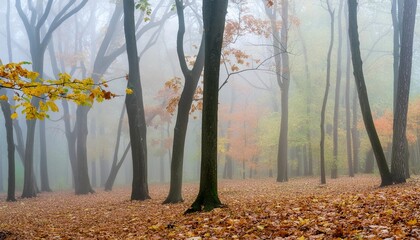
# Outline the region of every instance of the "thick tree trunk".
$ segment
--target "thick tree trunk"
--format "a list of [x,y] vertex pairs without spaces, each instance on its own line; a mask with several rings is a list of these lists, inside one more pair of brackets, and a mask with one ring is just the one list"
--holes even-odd
[[326,84],[321,113],[321,121],[320,125],[321,129],[320,152],[320,162],[321,180],[321,184],[326,184],[325,163],[325,115],[327,102],[330,84],[331,64],[332,46],[333,48],[334,38],[334,14],[333,10],[331,10],[329,1],[327,1],[329,16],[330,14],[330,41],[329,48],[327,56],[327,69]]
[[374,153],[372,149],[370,149],[366,154],[365,167],[365,169],[364,173],[368,173],[370,174],[374,172],[374,164],[375,158]]
[[217,145],[218,101],[219,79],[221,52],[228,0],[219,0],[217,1],[203,1],[203,13],[205,44],[204,88],[203,99],[202,132],[201,170],[200,175],[200,185],[199,192],[196,199],[190,208],[185,213],[189,213],[203,210],[208,211],[223,206],[218,196],[217,181]]
[[348,0],[349,16],[349,34],[351,46],[352,59],[355,79],[356,83],[356,88],[358,91],[359,100],[366,130],[368,134],[381,176],[381,186],[386,186],[392,184],[392,177],[390,173],[380,141],[376,131],[371,112],[369,103],[368,96],[363,73],[362,62],[360,52],[360,46],[358,30],[357,19],[357,0]]
[[124,18],[124,29],[129,67],[129,71],[127,87],[133,90],[133,94],[126,95],[125,101],[129,123],[130,140],[133,147],[131,148],[132,152],[133,170],[133,176],[131,200],[144,200],[150,198],[148,189],[147,176],[147,154],[146,131],[146,125],[143,102],[142,90],[140,82],[140,71],[138,61],[138,54],[136,42],[134,11],[134,0],[123,0]]
[[407,0],[404,2],[403,25],[401,36],[401,42],[400,59],[398,81],[397,92],[397,96],[395,104],[393,130],[392,159],[391,168],[393,181],[396,183],[402,183],[406,182],[406,165],[408,162],[408,143],[406,137],[406,133],[407,117],[409,96],[412,64],[413,43],[415,19],[417,4],[417,0]]
[[[3,114],[5,121],[6,132],[8,159],[8,182],[7,201],[16,201],[15,196],[15,149],[13,131],[13,123],[11,117],[11,111],[9,103],[5,101],[1,101],[1,106],[3,113]],[[0,95],[4,94],[5,92],[0,90],[1,91]]]
[[77,185],[75,185],[75,193],[78,195],[82,194],[95,193],[91,186],[88,172],[87,153],[87,149],[86,147],[88,131],[87,117],[87,113],[91,107],[85,106],[78,106],[76,114],[76,120],[77,124],[76,131],[77,138],[76,145],[77,172]]

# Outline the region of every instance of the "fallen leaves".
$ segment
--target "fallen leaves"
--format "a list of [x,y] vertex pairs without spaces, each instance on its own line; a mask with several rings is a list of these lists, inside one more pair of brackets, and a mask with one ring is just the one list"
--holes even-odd
[[219,186],[220,199],[229,207],[208,212],[186,215],[182,215],[193,200],[198,189],[197,184],[186,184],[184,188],[185,203],[161,205],[167,193],[168,185],[150,185],[152,199],[143,202],[129,201],[130,189],[117,189],[111,192],[98,191],[93,195],[77,196],[70,192],[44,193],[33,199],[22,199],[15,203],[4,202],[5,195],[0,195],[0,236],[9,239],[79,239],[83,238],[108,239],[263,239],[336,239],[344,238],[359,239],[383,239],[388,238],[401,239],[420,239],[420,179],[415,177],[406,184],[377,189],[379,178],[368,176],[359,176],[355,178],[342,177],[336,180],[331,180],[327,185],[320,187],[317,178],[307,178],[292,180],[287,183],[276,183],[274,179],[220,181]]

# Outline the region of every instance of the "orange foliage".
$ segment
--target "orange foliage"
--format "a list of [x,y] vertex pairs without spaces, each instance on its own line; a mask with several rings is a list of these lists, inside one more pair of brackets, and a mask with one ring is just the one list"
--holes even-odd
[[110,192],[98,191],[93,195],[79,196],[66,192],[41,193],[39,197],[12,203],[0,201],[0,238],[13,239],[420,239],[420,181],[418,177],[411,178],[407,184],[393,186],[385,188],[376,188],[380,181],[378,176],[358,176],[354,178],[340,178],[330,182],[325,186],[319,186],[319,178],[308,178],[294,179],[280,185],[272,179],[237,181],[239,180],[219,181],[219,194],[222,201],[227,207],[204,213],[183,215],[193,200],[198,189],[198,184],[185,183],[185,202],[177,204],[161,205],[168,192],[168,185],[152,184],[149,189],[153,199],[145,201],[128,201],[131,189],[127,188],[118,188]]
[[[258,113],[258,108],[254,105],[245,105],[247,106],[242,106],[242,110],[238,111],[228,114],[227,119],[231,120],[231,125],[228,131],[227,138],[228,136],[227,142],[231,145],[227,153],[233,159],[240,162],[245,162],[250,167],[256,167],[255,159],[258,155],[259,152],[257,128],[258,126],[258,119],[260,115]],[[238,106],[234,109],[240,109]]]

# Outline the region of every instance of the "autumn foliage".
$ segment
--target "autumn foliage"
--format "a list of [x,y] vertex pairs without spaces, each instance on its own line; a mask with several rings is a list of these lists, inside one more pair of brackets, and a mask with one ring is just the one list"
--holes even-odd
[[269,179],[259,180],[221,181],[219,185],[221,199],[228,207],[209,212],[186,215],[182,215],[195,196],[198,188],[197,184],[185,184],[185,203],[166,205],[161,204],[168,190],[166,185],[150,185],[150,192],[153,198],[146,201],[128,201],[130,189],[116,189],[112,192],[99,191],[95,194],[84,196],[76,196],[67,192],[43,193],[38,198],[21,200],[17,204],[0,201],[0,237],[5,236],[9,239],[227,239],[384,239],[418,239],[420,235],[420,179],[416,177],[410,180],[407,184],[382,188],[377,188],[381,179],[371,176],[359,176],[355,178],[340,178],[331,182],[326,186],[320,186],[318,178],[295,179],[280,185]]
[[[117,96],[117,95],[105,89],[108,87],[106,80],[96,84],[92,78],[80,79],[72,78],[68,73],[60,73],[58,80],[48,80],[40,79],[38,73],[28,70],[24,66],[31,63],[26,62],[10,63],[4,65],[0,65],[0,88],[9,89],[13,90],[13,100],[16,104],[12,107],[16,110],[22,108],[21,113],[25,115],[27,119],[43,119],[48,117],[48,111],[57,112],[59,109],[55,102],[62,99],[72,101],[79,105],[92,105],[94,101],[100,102],[111,99]],[[9,100],[7,94],[0,95],[0,100],[5,101]],[[33,97],[40,100],[37,105],[32,102]],[[13,118],[19,117],[16,111],[10,116]],[[133,90],[127,89],[126,93],[130,94]]]

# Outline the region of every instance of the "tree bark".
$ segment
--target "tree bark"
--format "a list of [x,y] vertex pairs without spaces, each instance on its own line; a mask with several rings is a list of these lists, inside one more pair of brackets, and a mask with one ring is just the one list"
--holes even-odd
[[349,20],[349,35],[351,47],[352,59],[357,92],[358,90],[359,101],[366,130],[368,134],[374,153],[380,173],[381,177],[381,186],[386,186],[392,184],[392,177],[390,173],[380,141],[376,131],[371,112],[364,77],[362,65],[362,61],[360,53],[360,46],[358,30],[357,19],[357,0],[348,0]]
[[76,146],[77,171],[77,181],[78,185],[75,186],[75,193],[78,195],[82,194],[95,193],[91,186],[88,172],[87,155],[87,149],[86,145],[87,141],[88,129],[87,119],[83,117],[88,114],[87,113],[91,107],[85,106],[81,106],[77,108],[76,117],[76,121],[78,124],[76,128],[76,133],[77,137]]
[[200,183],[199,192],[195,200],[191,206],[185,213],[189,213],[203,210],[208,211],[223,206],[218,196],[217,181],[217,137],[218,105],[219,75],[220,67],[221,51],[223,40],[223,36],[228,3],[228,0],[209,1],[203,0],[203,18],[204,24],[205,52],[203,106],[202,125],[202,141],[201,162]]
[[[5,121],[6,132],[8,159],[8,182],[7,201],[16,201],[15,194],[15,149],[13,131],[13,123],[11,117],[11,112],[10,105],[9,103],[5,101],[1,101],[1,107]],[[6,94],[5,91],[0,90],[0,95]]]
[[124,30],[126,45],[129,68],[129,71],[127,87],[128,88],[133,90],[133,94],[126,95],[125,101],[129,123],[130,140],[133,147],[131,148],[133,165],[133,176],[131,200],[145,200],[150,198],[148,189],[147,176],[147,154],[146,131],[146,125],[143,102],[142,89],[140,81],[140,74],[139,63],[135,31],[134,6],[134,0],[123,0],[124,18]]
[[406,182],[406,165],[408,162],[408,145],[406,137],[406,133],[407,117],[410,86],[412,65],[413,43],[415,19],[417,4],[417,0],[407,0],[404,2],[403,23],[401,38],[400,60],[398,77],[397,94],[394,111],[393,134],[392,155],[391,170],[394,183],[402,183]]

